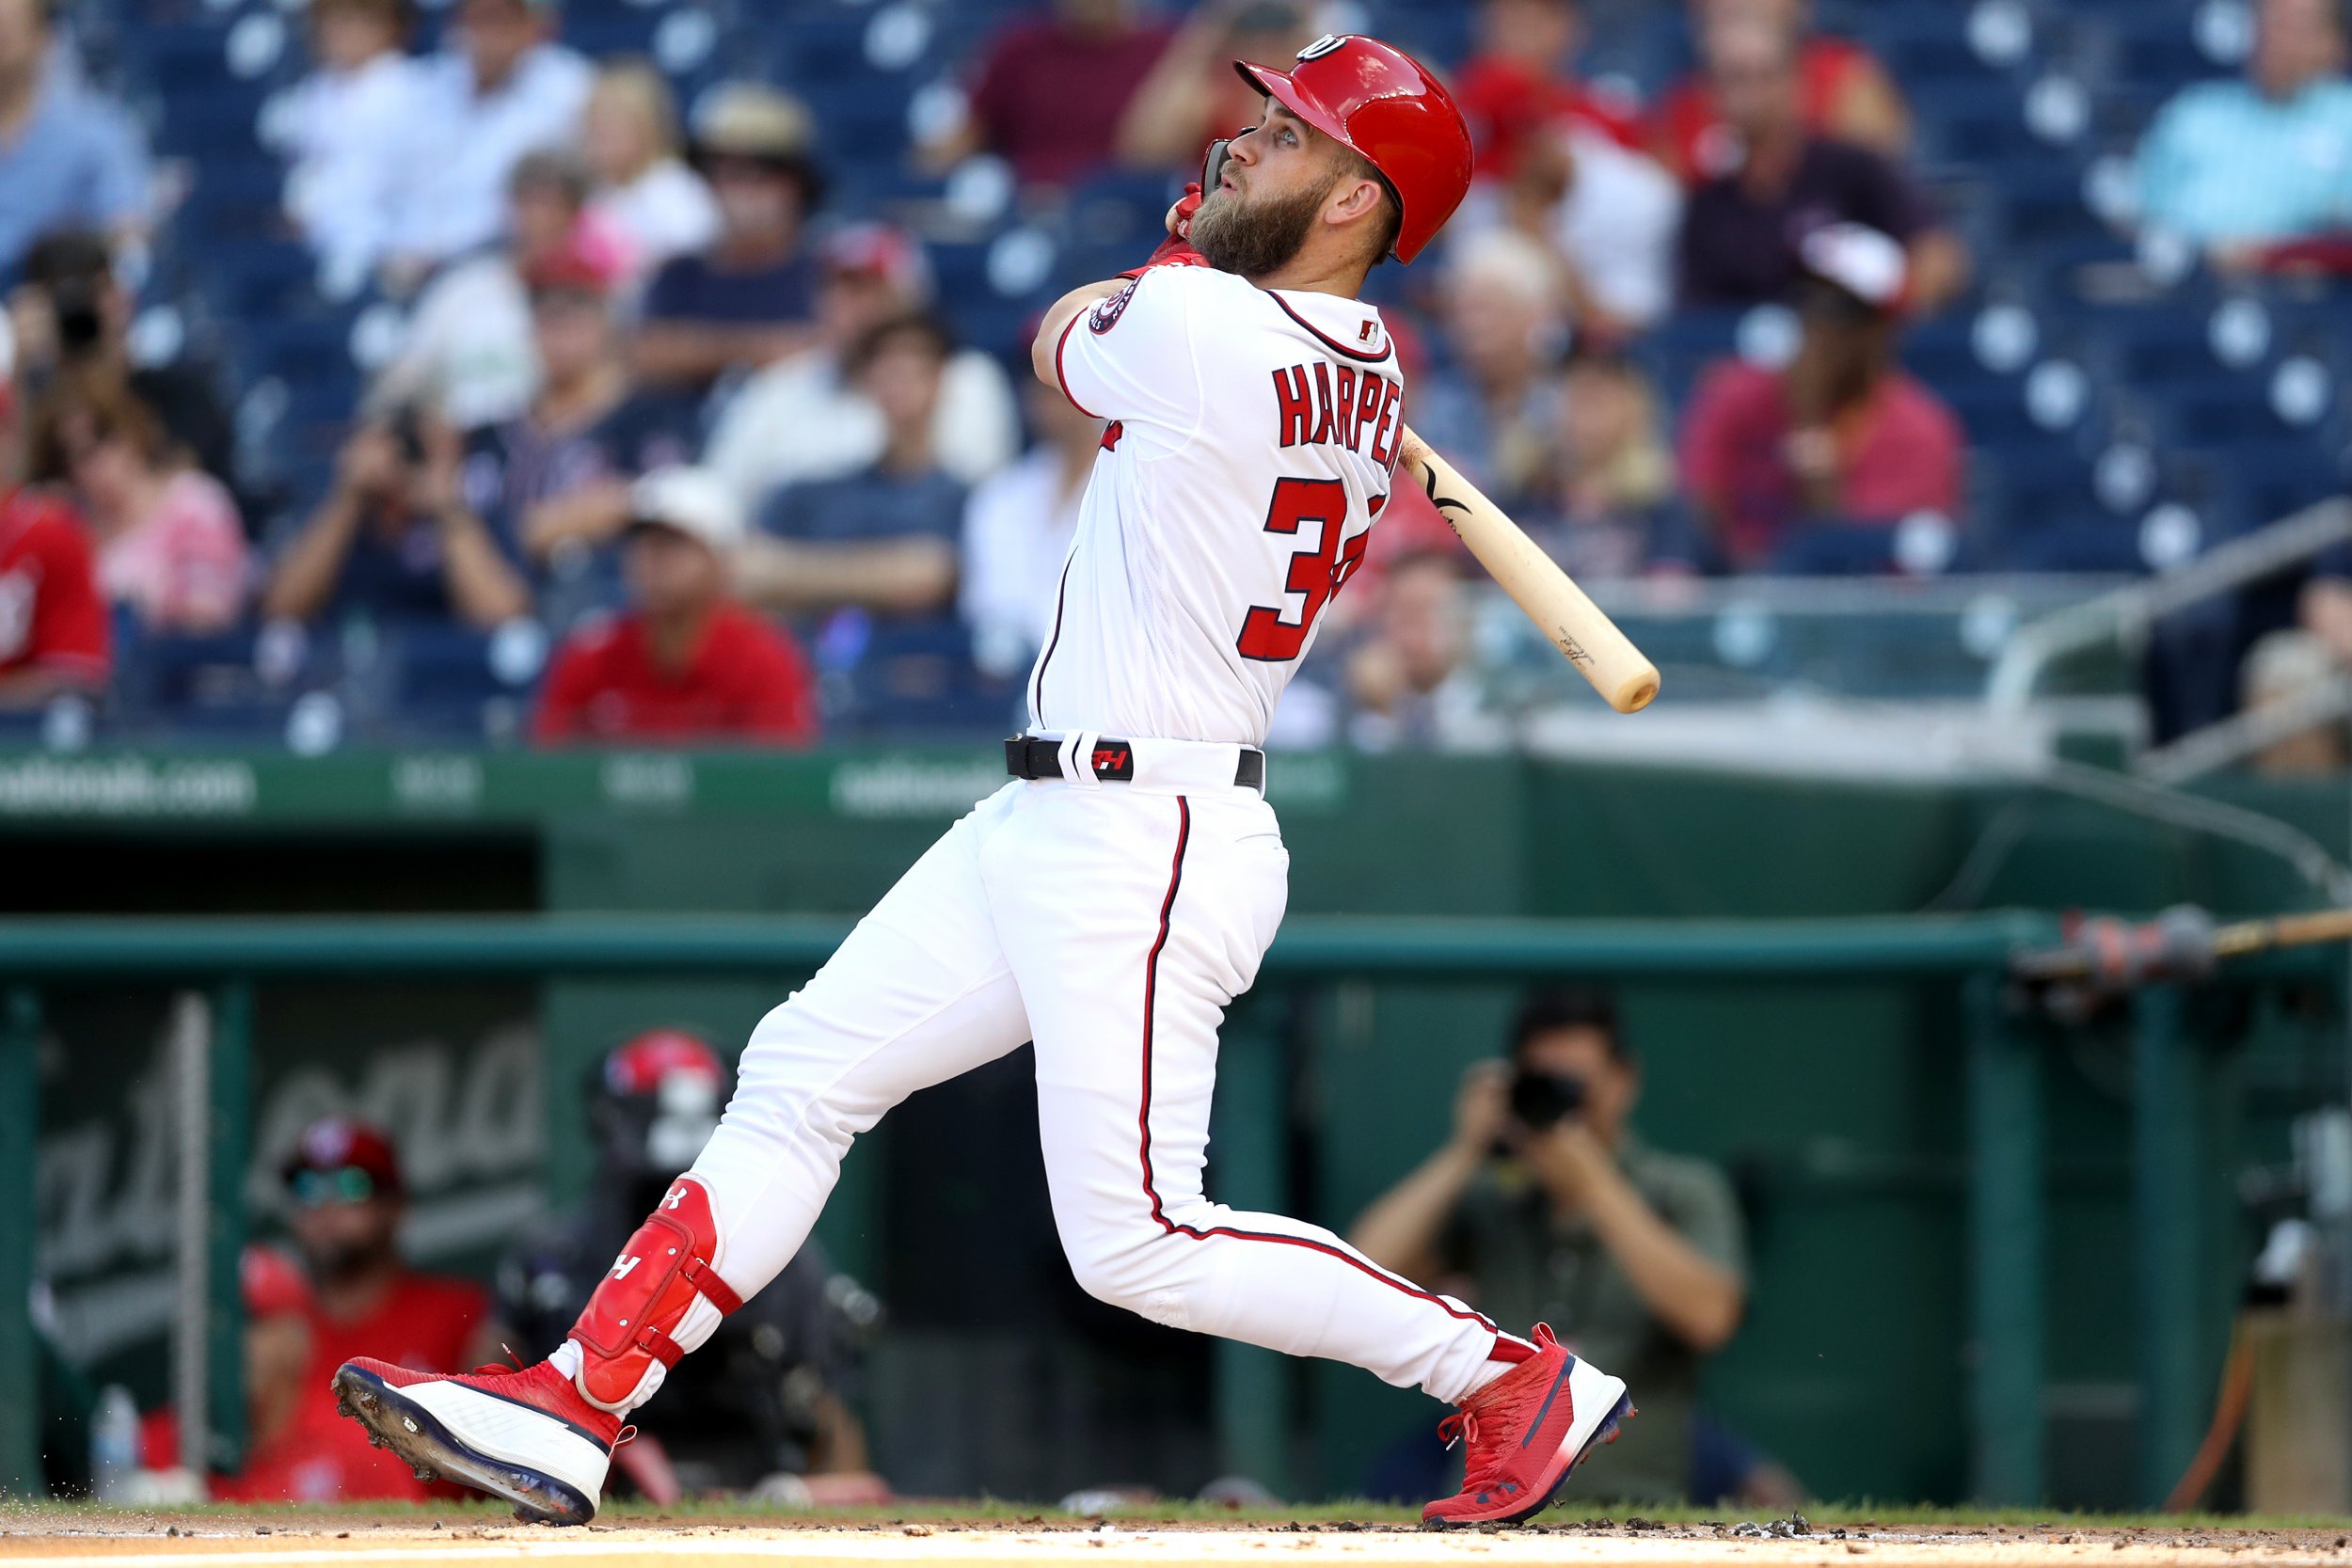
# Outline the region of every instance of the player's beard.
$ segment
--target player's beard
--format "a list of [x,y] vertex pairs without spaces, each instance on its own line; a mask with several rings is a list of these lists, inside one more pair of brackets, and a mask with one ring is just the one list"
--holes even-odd
[[1191,220],[1187,237],[1195,249],[1214,267],[1252,280],[1275,273],[1294,259],[1305,244],[1324,202],[1339,176],[1336,170],[1316,187],[1288,196],[1246,200],[1230,188],[1220,188],[1202,202]]

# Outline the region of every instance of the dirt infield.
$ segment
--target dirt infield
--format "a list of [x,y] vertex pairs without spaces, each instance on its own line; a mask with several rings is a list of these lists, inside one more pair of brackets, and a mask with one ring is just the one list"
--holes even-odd
[[569,1531],[516,1525],[475,1510],[450,1510],[446,1517],[281,1511],[145,1513],[37,1507],[0,1511],[0,1560],[24,1568],[442,1568],[531,1560],[557,1568],[675,1568],[693,1560],[760,1559],[804,1568],[884,1562],[954,1564],[961,1568],[1122,1560],[1167,1568],[1227,1568],[1233,1563],[1324,1560],[1340,1568],[1419,1568],[1431,1564],[1569,1563],[1599,1568],[1827,1568],[1872,1560],[1854,1568],[2024,1568],[2042,1564],[2139,1568],[2242,1563],[2352,1565],[2352,1526],[2255,1528],[2053,1523],[1974,1526],[1865,1520],[1834,1525],[1712,1521],[1656,1524],[1561,1520],[1510,1529],[1437,1532],[1407,1525],[1325,1521],[1280,1524],[1134,1519],[913,1517],[853,1522],[648,1517]]

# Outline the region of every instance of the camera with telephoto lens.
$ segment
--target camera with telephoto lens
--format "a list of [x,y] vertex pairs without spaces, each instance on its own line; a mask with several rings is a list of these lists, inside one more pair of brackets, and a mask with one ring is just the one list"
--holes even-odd
[[1586,1085],[1580,1077],[1542,1072],[1520,1067],[1513,1076],[1509,1091],[1509,1107],[1514,1119],[1530,1132],[1543,1132],[1581,1111],[1586,1100]]

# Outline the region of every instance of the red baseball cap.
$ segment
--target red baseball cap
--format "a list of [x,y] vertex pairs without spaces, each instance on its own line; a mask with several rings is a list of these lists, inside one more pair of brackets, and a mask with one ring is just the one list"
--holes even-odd
[[328,1117],[313,1122],[302,1132],[280,1169],[289,1182],[305,1171],[332,1173],[353,1168],[368,1174],[378,1193],[392,1194],[405,1190],[396,1147],[387,1131],[348,1117]]
[[606,1089],[617,1097],[651,1096],[673,1075],[707,1078],[713,1085],[724,1080],[725,1069],[712,1047],[698,1037],[681,1029],[666,1028],[644,1032],[609,1053],[602,1067]]
[[608,297],[621,275],[617,261],[608,247],[584,232],[578,231],[548,254],[533,261],[523,272],[523,281],[530,293],[556,293],[600,300]]

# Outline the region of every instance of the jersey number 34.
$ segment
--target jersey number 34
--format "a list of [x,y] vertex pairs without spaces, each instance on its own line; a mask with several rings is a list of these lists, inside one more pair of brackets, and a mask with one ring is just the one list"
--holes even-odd
[[[1361,563],[1370,536],[1370,528],[1342,541],[1348,502],[1345,486],[1340,480],[1285,477],[1275,483],[1264,529],[1267,532],[1295,536],[1306,522],[1318,525],[1316,545],[1292,555],[1284,588],[1304,597],[1296,622],[1286,620],[1281,609],[1261,606],[1248,610],[1236,643],[1241,656],[1253,660],[1283,662],[1298,658],[1321,611]],[[1370,509],[1375,518],[1388,499],[1384,494],[1373,499]]]

